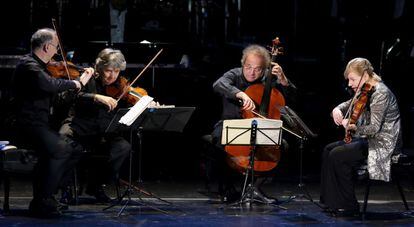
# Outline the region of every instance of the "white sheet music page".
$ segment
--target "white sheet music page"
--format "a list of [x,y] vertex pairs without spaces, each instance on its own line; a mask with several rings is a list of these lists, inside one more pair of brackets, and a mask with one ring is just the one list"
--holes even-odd
[[128,126],[130,126],[139,116],[148,106],[151,102],[152,102],[153,98],[149,96],[143,96],[124,116],[123,115],[119,121],[119,123],[124,124]]

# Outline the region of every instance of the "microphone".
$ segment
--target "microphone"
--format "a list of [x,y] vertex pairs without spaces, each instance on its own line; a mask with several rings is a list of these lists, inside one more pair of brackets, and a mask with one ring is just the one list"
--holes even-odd
[[388,58],[390,53],[391,53],[394,48],[400,43],[400,39],[398,38],[397,38],[391,47],[387,49],[386,56],[386,58]]

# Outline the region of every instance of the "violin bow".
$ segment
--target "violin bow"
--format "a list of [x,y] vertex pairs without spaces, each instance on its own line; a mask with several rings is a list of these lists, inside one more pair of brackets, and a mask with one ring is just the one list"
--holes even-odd
[[161,53],[163,50],[162,48],[151,60],[141,71],[135,78],[124,90],[122,94],[118,97],[117,102],[127,93],[129,89],[137,80],[146,70],[155,60]]
[[59,35],[56,24],[56,21],[53,17],[52,19],[52,24],[57,36],[58,42],[58,46],[60,50],[60,52],[64,65],[67,75],[69,80],[72,80],[70,76],[69,71],[67,65],[67,63],[64,51],[62,47],[60,35]]

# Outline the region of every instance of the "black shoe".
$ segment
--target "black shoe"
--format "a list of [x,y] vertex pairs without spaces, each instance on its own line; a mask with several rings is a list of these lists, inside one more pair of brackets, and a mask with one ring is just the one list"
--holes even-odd
[[360,212],[359,209],[334,209],[332,213],[331,213],[333,217],[358,217],[360,216]]
[[60,203],[59,201],[57,208],[60,212],[63,211],[67,211],[69,208],[68,204]]
[[59,208],[59,203],[52,197],[49,198],[35,199],[33,199],[30,203],[29,207],[29,211],[34,217],[49,218],[58,217],[62,214],[60,209]]
[[61,197],[59,201],[62,204],[66,204],[66,205],[70,204],[74,204],[75,200],[73,196],[72,191],[70,187],[67,187],[63,189],[62,188]]
[[106,204],[111,202],[111,198],[110,197],[106,195],[104,187],[106,187],[103,185],[101,186],[100,186],[94,190],[89,190],[91,189],[86,190],[86,193],[90,195],[95,197],[97,203],[102,203]]

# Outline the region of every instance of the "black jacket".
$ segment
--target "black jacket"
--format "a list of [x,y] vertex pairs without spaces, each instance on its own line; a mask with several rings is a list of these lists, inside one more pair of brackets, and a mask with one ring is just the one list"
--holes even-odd
[[54,98],[58,93],[71,89],[76,90],[76,84],[71,81],[63,79],[57,79],[52,77],[47,70],[46,64],[33,54],[29,54],[22,57],[16,67],[15,73],[12,79],[12,86],[14,101],[14,106],[18,125],[24,126],[28,125],[33,126],[49,126],[49,117],[51,113],[51,105]]
[[99,94],[108,96],[105,91],[106,87],[102,84],[100,78],[91,78],[86,86],[82,90],[78,95],[74,107],[71,112],[71,117],[67,120],[70,122],[70,126],[77,136],[92,136],[101,135],[105,134],[106,129],[117,112],[118,108],[127,105],[121,100],[119,101],[116,109],[109,112],[107,107],[102,104],[94,102],[94,95]]
[[[252,83],[249,83],[244,77],[242,72],[242,68],[235,68],[228,71],[213,84],[213,90],[217,93],[222,97],[223,101],[223,108],[222,119],[240,119],[241,117],[240,105],[238,100],[236,98],[236,94],[241,91],[245,91],[250,85],[258,83],[265,83],[265,77],[263,77],[259,80]],[[296,92],[296,88],[289,80],[289,86],[285,87],[278,83],[276,77],[272,77],[272,87],[278,89],[287,100],[289,104],[294,98]],[[263,72],[267,74],[267,71]]]

